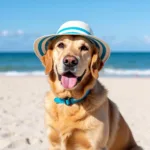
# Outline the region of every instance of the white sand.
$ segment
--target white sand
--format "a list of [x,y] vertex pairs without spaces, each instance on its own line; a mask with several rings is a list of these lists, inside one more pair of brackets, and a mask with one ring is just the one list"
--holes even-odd
[[[0,76],[0,150],[48,150],[48,142],[47,137],[45,133],[43,112],[44,114],[43,100],[45,93],[49,90],[49,86],[45,77],[8,77]],[[150,88],[150,78],[102,78],[101,81],[107,88],[109,91],[109,97],[115,102],[116,102],[121,112],[131,128],[137,142],[142,145],[145,150],[150,150]]]

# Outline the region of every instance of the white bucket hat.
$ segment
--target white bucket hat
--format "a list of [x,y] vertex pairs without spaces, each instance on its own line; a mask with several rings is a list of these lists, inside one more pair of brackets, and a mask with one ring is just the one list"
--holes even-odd
[[89,25],[81,21],[69,21],[60,26],[60,27],[56,33],[56,34],[47,35],[40,37],[39,38],[35,40],[34,45],[34,49],[35,53],[39,59],[45,54],[48,48],[49,43],[56,38],[63,35],[79,35],[84,37],[88,39],[93,43],[94,43],[99,50],[100,59],[104,62],[109,58],[110,53],[110,49],[108,45],[102,40],[94,36],[92,30]]

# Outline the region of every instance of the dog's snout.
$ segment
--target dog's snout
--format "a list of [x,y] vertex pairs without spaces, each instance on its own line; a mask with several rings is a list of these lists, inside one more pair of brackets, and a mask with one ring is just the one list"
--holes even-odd
[[76,57],[72,56],[66,56],[63,60],[64,65],[68,67],[73,67],[77,65],[78,63],[78,59]]

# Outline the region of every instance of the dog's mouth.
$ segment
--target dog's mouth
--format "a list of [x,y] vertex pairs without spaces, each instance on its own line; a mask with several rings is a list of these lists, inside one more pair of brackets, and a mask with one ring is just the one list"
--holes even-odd
[[75,87],[82,79],[86,72],[86,69],[80,77],[75,76],[72,72],[69,71],[64,73],[60,75],[58,72],[57,70],[58,76],[58,77],[62,85],[65,89],[70,89]]

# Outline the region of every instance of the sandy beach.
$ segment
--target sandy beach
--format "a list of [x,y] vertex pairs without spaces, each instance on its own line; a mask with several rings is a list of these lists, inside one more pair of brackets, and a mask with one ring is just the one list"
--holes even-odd
[[[44,96],[46,92],[50,89],[46,77],[31,76],[13,77],[0,76],[0,131],[0,150],[48,150],[48,142],[44,126],[44,106],[43,108],[44,100]],[[109,92],[109,98],[117,104],[119,109],[124,117],[128,123],[131,129],[138,144],[142,146],[146,150],[150,150],[150,87],[150,78],[100,78],[100,80],[105,86]]]

